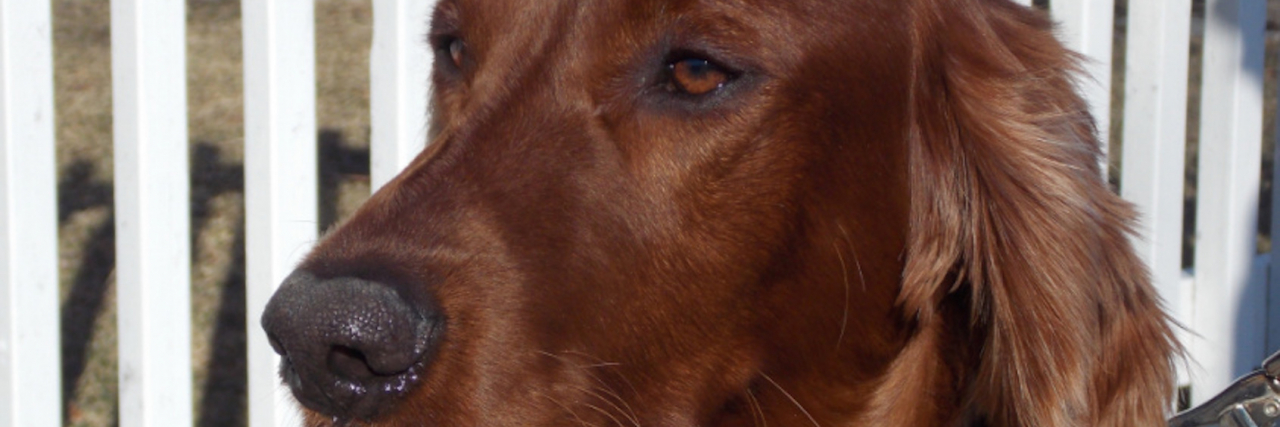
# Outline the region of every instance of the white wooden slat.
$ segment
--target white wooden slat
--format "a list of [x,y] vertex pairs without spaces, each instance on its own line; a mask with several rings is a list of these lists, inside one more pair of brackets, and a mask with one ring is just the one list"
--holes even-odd
[[245,75],[245,160],[247,235],[246,239],[247,275],[246,294],[248,334],[249,424],[255,427],[300,425],[301,421],[296,404],[277,376],[278,357],[271,348],[260,325],[260,319],[269,297],[310,248],[317,236],[317,184],[315,44],[314,0],[245,0],[242,5]]
[[[1085,74],[1078,79],[1078,87],[1084,97],[1095,120],[1098,132],[1098,139],[1104,154],[1108,152],[1108,145],[1110,122],[1112,44],[1114,17],[1114,0],[1054,0],[1049,3],[1052,17],[1061,23],[1059,36],[1069,49],[1085,55],[1087,59],[1081,66]],[[1104,158],[1102,165],[1103,176],[1107,175],[1107,162]]]
[[1027,6],[1031,6],[1033,4],[1033,0],[1013,0],[1015,3]]
[[185,11],[183,2],[160,0],[112,0],[110,9],[113,79],[114,139],[119,354],[120,419],[122,426],[173,426],[192,424],[192,399],[188,149],[185,56]]
[[1141,215],[1133,245],[1152,271],[1152,279],[1167,309],[1178,323],[1189,324],[1190,312],[1180,312],[1182,275],[1181,258],[1185,160],[1187,87],[1191,0],[1130,0],[1127,39],[1126,83],[1123,137],[1124,141],[1121,195],[1135,204]]
[[1194,384],[1192,391],[1193,402],[1201,402],[1226,386],[1236,376],[1247,372],[1264,357],[1265,301],[1264,280],[1252,271],[1255,249],[1262,125],[1262,83],[1264,43],[1265,0],[1209,0],[1206,8],[1200,138],[1195,292],[1191,327],[1196,336],[1189,345],[1193,363],[1192,376]]
[[61,376],[58,304],[57,232],[51,18],[49,1],[22,0],[0,0],[0,427],[61,426]]
[[431,57],[431,50],[426,39],[431,11],[436,0],[374,0],[373,5],[374,26],[371,59],[371,187],[375,191],[404,169],[423,148],[426,142]]

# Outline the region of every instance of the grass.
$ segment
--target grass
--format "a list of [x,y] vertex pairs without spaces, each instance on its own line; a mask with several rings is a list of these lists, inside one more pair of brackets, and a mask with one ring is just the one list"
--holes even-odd
[[[54,0],[54,20],[59,188],[59,241],[62,288],[62,347],[67,426],[108,426],[117,424],[115,302],[113,269],[115,257],[112,205],[112,139],[109,4],[106,0]],[[198,426],[236,426],[245,424],[245,328],[257,326],[245,321],[244,304],[243,98],[239,0],[187,0],[192,223],[192,279],[193,353],[196,417]],[[322,207],[317,229],[323,229],[353,211],[368,195],[368,147],[369,125],[368,54],[371,32],[370,0],[320,0],[316,1],[317,53],[317,85]],[[1197,107],[1198,92],[1193,86],[1190,112],[1187,179],[1189,203],[1194,196]],[[1275,117],[1277,33],[1269,30],[1266,83],[1268,117]],[[1259,171],[1270,171],[1276,122],[1269,119],[1264,139],[1267,151]],[[1270,211],[1270,173],[1265,173],[1260,205],[1266,219]],[[1113,118],[1112,140],[1119,149],[1122,116],[1118,107]],[[1275,28],[1280,9],[1280,0],[1269,0],[1269,27]],[[1269,221],[1261,221],[1260,251],[1270,248]],[[1124,39],[1118,33],[1116,51],[1118,71],[1123,70]],[[1192,81],[1198,81],[1198,42],[1193,43]],[[1117,72],[1113,86],[1123,88],[1123,73]],[[1121,0],[1118,11],[1123,15],[1127,2]],[[1184,256],[1190,261],[1190,239]]]

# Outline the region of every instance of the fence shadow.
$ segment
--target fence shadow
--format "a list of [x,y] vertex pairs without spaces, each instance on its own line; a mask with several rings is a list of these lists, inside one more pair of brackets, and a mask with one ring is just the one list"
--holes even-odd
[[[63,419],[70,421],[73,394],[88,365],[90,346],[93,337],[95,320],[101,315],[113,277],[115,262],[115,222],[113,213],[92,229],[82,249],[79,268],[69,283],[70,289],[60,311],[60,338],[62,379]],[[78,212],[100,208],[113,209],[113,188],[110,183],[93,180],[95,170],[92,163],[84,160],[74,163],[65,169],[58,180],[58,226],[65,225],[72,215]]]
[[[223,279],[218,285],[221,300],[212,324],[213,332],[210,344],[211,352],[201,400],[197,404],[197,427],[246,426],[247,388],[245,296],[245,229],[243,215],[235,221],[235,237],[230,249],[231,260]],[[218,212],[214,212],[213,199],[224,194],[233,193],[242,198],[244,190],[244,169],[242,164],[224,160],[219,148],[211,143],[199,142],[192,147],[192,205],[192,233],[193,263],[199,262],[195,239]]]
[[[245,217],[237,220],[230,265],[219,288],[221,296],[214,323],[210,345],[212,350],[201,401],[197,403],[198,427],[247,426],[247,329],[258,325],[246,318],[246,292]],[[367,180],[369,172],[369,152],[367,148],[349,148],[341,132],[325,128],[317,134],[318,156],[317,163],[319,183],[318,231],[326,229],[340,220],[339,197],[344,180]],[[193,236],[203,229],[213,212],[211,202],[217,196],[230,192],[244,196],[244,165],[224,161],[216,146],[209,144],[196,144],[193,151],[193,223]]]
[[368,181],[370,173],[370,152],[368,147],[356,148],[349,147],[342,132],[332,129],[322,129],[318,134],[319,200],[318,212],[319,231],[324,232],[338,223],[341,219],[339,202],[342,183],[348,180],[361,180]]
[[[215,286],[219,301],[211,328],[206,380],[197,386],[202,390],[200,401],[196,402],[196,425],[202,427],[242,426],[247,425],[247,393],[246,328],[258,326],[246,320],[245,273],[245,219],[241,213],[234,219],[234,236],[229,255],[230,261],[219,282],[211,285],[192,284],[196,286]],[[106,309],[113,283],[116,258],[114,214],[109,214],[89,231],[76,264],[76,273],[67,282],[66,298],[60,309],[61,337],[63,418],[68,426],[73,423],[75,393],[95,355],[92,346],[96,323]],[[215,198],[230,194],[244,198],[244,167],[239,161],[228,159],[216,143],[194,142],[191,148],[191,234],[188,241],[192,250],[193,266],[201,262],[196,239],[220,215],[228,215],[215,207]],[[368,180],[369,149],[349,147],[340,131],[325,129],[318,132],[319,220],[320,231],[340,221],[340,196],[345,182]],[[94,179],[96,170],[91,162],[80,161],[63,168],[58,181],[58,218],[60,226],[65,226],[79,212],[97,209],[113,210],[114,196],[111,181]],[[112,426],[120,423],[116,413]]]

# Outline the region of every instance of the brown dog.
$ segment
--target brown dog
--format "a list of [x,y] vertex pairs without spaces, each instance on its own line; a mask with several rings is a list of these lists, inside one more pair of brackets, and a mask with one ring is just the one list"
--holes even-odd
[[263,322],[285,360],[280,371],[315,425],[512,426],[1160,426],[1173,383],[1170,360],[1176,347],[1142,265],[1126,240],[1132,212],[1099,178],[1093,123],[1073,88],[1074,57],[1057,42],[1044,15],[1003,0],[443,0],[433,18],[435,134],[428,150],[347,222],[328,235],[273,298]]

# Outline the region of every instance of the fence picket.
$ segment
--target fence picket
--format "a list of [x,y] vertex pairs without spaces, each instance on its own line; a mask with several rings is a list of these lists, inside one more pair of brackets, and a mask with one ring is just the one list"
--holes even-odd
[[[1060,22],[1059,36],[1067,47],[1086,56],[1087,60],[1081,66],[1085,74],[1078,80],[1078,87],[1085,99],[1094,118],[1098,131],[1098,139],[1104,153],[1108,153],[1110,121],[1112,44],[1114,20],[1114,0],[1052,0],[1050,4],[1050,10],[1055,20]],[[1107,175],[1107,162],[1104,158],[1102,165],[1102,174]]]
[[1200,139],[1195,292],[1191,330],[1197,335],[1189,344],[1194,363],[1204,369],[1192,369],[1194,402],[1201,402],[1226,386],[1235,377],[1254,367],[1264,355],[1265,301],[1264,280],[1253,273],[1261,150],[1265,0],[1210,0],[1206,6]]
[[58,301],[56,178],[55,174],[51,10],[49,1],[21,0],[0,0],[0,427],[61,426],[61,376]]
[[312,0],[247,0],[242,3],[245,79],[245,184],[247,233],[246,240],[246,288],[250,426],[299,426],[301,419],[287,389],[280,384],[275,371],[280,359],[271,348],[260,324],[260,317],[272,293],[310,248],[317,236],[317,182],[315,44],[314,4]]
[[1179,323],[1189,324],[1191,314],[1178,312],[1182,304],[1180,290],[1182,275],[1181,260],[1186,124],[1187,85],[1190,33],[1191,0],[1131,0],[1129,6],[1126,75],[1146,77],[1126,79],[1123,137],[1124,141],[1121,195],[1136,205],[1141,216],[1137,227],[1138,235],[1133,240],[1134,246],[1152,271],[1152,277],[1166,308]]
[[130,426],[188,426],[192,421],[191,318],[190,291],[189,206],[185,53],[185,10],[183,2],[156,0],[113,0],[110,4],[115,146],[115,178],[120,410],[120,424]]
[[431,49],[426,39],[430,14],[436,0],[374,0],[373,5],[374,30],[371,57],[371,187],[375,191],[395,176],[424,148],[427,136],[427,108],[430,86]]

